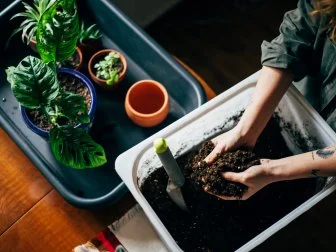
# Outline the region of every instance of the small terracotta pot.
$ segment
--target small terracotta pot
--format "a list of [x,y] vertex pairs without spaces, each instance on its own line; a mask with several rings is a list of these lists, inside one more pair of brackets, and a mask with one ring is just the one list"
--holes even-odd
[[79,57],[79,63],[75,68],[75,70],[79,70],[78,71],[82,68],[83,62],[83,57],[81,49],[78,47],[76,47],[76,50]]
[[169,110],[169,97],[167,92],[164,86],[156,81],[150,80],[144,80],[134,83],[127,93],[125,101],[125,109],[128,116],[134,123],[140,126],[145,127],[150,127],[155,126],[159,124],[167,117]]
[[77,65],[74,67],[70,65],[64,64],[63,65],[59,62],[57,62],[58,69],[59,68],[63,68],[61,67],[67,68],[74,69],[78,71],[82,68],[83,62],[83,57],[81,49],[78,47],[76,47],[76,52],[74,52],[78,55],[79,61],[78,65]]
[[[105,88],[112,89],[116,88],[120,82],[124,79],[126,73],[127,67],[127,63],[125,57],[119,52],[115,50],[110,49],[106,49],[96,52],[90,59],[88,65],[88,69],[91,79],[96,83],[101,86]],[[103,79],[99,78],[95,75],[94,65],[99,61],[103,59],[104,57],[110,53],[110,52],[114,52],[118,54],[123,65],[123,69],[121,73],[119,74],[118,83],[116,83],[112,85],[107,85],[106,83],[107,81]]]

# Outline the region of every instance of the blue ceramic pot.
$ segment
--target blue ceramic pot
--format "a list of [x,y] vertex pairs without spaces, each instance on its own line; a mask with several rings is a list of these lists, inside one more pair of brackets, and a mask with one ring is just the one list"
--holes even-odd
[[[93,85],[89,79],[83,74],[80,72],[73,69],[65,68],[60,68],[59,70],[58,68],[58,73],[63,73],[71,75],[81,80],[81,81],[88,89],[90,94],[91,100],[91,104],[89,109],[89,113],[90,121],[92,122],[94,118],[94,115],[96,108],[97,99],[96,92]],[[49,137],[49,131],[42,129],[35,125],[35,123],[29,118],[27,113],[26,108],[25,108],[21,106],[21,111],[22,117],[26,125],[35,133],[46,139],[50,138]],[[74,128],[87,128],[91,127],[91,123],[89,124],[79,124]]]

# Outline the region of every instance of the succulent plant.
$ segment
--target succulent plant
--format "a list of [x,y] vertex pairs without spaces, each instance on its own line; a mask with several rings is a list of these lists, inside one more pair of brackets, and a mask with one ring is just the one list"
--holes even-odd
[[106,57],[105,55],[104,59],[95,64],[93,67],[97,69],[96,76],[99,78],[106,80],[106,84],[108,85],[112,85],[118,82],[119,78],[119,74],[122,69],[122,63],[119,54],[115,52],[110,52]]

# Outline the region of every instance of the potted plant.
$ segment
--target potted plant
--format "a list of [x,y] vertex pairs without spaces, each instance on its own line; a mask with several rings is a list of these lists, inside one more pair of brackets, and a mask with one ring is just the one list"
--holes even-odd
[[9,42],[12,37],[16,34],[20,32],[22,32],[22,41],[28,45],[36,52],[36,35],[37,25],[42,15],[55,1],[56,0],[34,0],[33,4],[32,6],[25,2],[22,2],[23,5],[26,11],[15,14],[11,19],[13,19],[19,17],[23,17],[26,19],[20,24],[19,28],[15,29],[12,33],[8,41]]
[[[23,42],[30,46],[33,51],[37,52],[36,43],[36,39],[37,27],[40,20],[45,11],[54,4],[56,0],[34,0],[32,6],[25,2],[22,2],[26,11],[15,14],[11,19],[19,17],[23,17],[25,18],[18,28],[13,31],[7,43],[8,44],[13,36],[22,31],[21,37]],[[83,60],[81,49],[77,47],[73,55],[66,59],[61,62],[58,62],[58,67],[69,67],[78,70],[80,70],[82,66]]]
[[[10,67],[6,70],[7,78],[10,83],[15,97],[20,103],[24,120],[33,131],[39,134],[44,131],[48,132],[50,147],[56,159],[63,164],[78,169],[102,166],[106,161],[104,149],[91,138],[84,126],[90,125],[95,108],[95,93],[89,80],[78,72],[70,69],[63,69],[57,71],[56,62],[61,62],[69,58],[75,52],[79,31],[77,8],[74,0],[56,0],[43,14],[38,23],[36,32],[37,46],[41,59],[29,55],[21,61],[17,67]],[[82,85],[82,89],[88,89],[90,97],[77,94],[73,87]],[[43,124],[48,124],[48,129],[43,129]]]
[[92,56],[92,52],[97,48],[100,46],[100,40],[99,40],[102,36],[102,35],[96,24],[91,24],[93,25],[87,26],[82,20],[80,27],[80,32],[79,37],[78,46],[84,53],[90,57]]
[[105,88],[116,88],[118,83],[122,81],[125,76],[127,67],[127,63],[125,58],[119,51],[109,49],[105,49],[97,52],[91,58],[89,62],[88,67],[89,73],[93,81],[99,85]]

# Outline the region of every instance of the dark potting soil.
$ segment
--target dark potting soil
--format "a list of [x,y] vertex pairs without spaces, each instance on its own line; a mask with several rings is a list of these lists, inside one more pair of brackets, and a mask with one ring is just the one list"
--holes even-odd
[[[85,103],[89,109],[91,105],[91,97],[88,88],[82,83],[80,79],[76,78],[73,76],[66,74],[59,74],[59,79],[61,88],[65,91],[69,91],[80,95],[85,98]],[[50,130],[51,126],[51,125],[47,119],[40,111],[36,110],[31,110],[28,115],[37,126],[45,130]]]
[[[181,248],[185,251],[234,251],[283,217],[313,195],[316,191],[317,182],[316,178],[280,182],[269,185],[247,200],[223,201],[214,196],[205,193],[200,185],[200,180],[194,177],[193,165],[207,156],[213,150],[206,144],[202,150],[197,149],[178,158],[177,161],[185,174],[186,182],[182,190],[190,212],[186,212],[178,208],[170,199],[166,191],[168,176],[162,167],[158,169],[149,175],[141,187],[141,191],[163,223]],[[248,153],[234,154],[238,157],[242,155],[247,157],[242,169],[246,168],[250,162],[254,162],[256,157],[274,159],[292,155],[285,143],[280,133],[280,128],[272,118],[263,132],[253,150],[254,154]],[[227,193],[236,193],[225,188]],[[232,186],[222,180],[224,185]],[[235,164],[241,161],[234,159]]]

